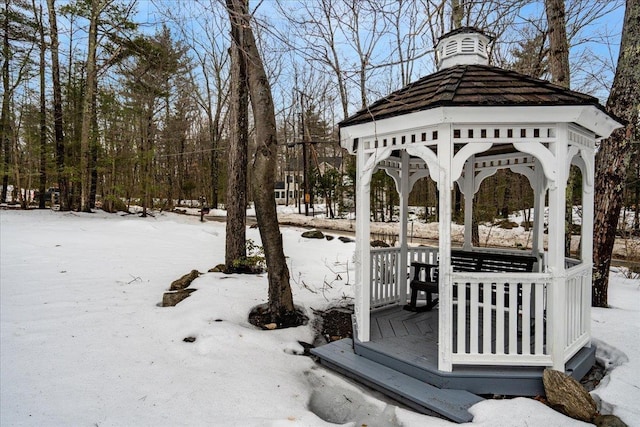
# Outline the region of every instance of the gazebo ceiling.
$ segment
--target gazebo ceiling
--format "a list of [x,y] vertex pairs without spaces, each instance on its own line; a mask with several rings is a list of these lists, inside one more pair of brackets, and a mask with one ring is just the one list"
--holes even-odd
[[390,94],[344,120],[339,124],[341,128],[357,124],[370,122],[439,107],[510,106],[524,107],[529,106],[593,106],[605,112],[597,98],[567,89],[543,80],[537,79],[515,72],[488,65],[457,65],[442,70],[420,79],[397,91]]

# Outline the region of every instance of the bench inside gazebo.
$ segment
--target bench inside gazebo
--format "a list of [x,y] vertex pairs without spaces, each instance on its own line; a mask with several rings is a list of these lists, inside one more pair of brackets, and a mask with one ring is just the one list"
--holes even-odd
[[[381,391],[418,410],[438,412],[458,422],[471,420],[467,408],[482,399],[478,395],[543,395],[542,372],[547,367],[581,377],[593,366],[595,350],[591,343],[590,326],[595,141],[609,136],[620,125],[604,111],[597,99],[537,79],[487,65],[489,37],[475,28],[460,28],[442,37],[437,44],[438,71],[394,92],[340,123],[341,145],[357,157],[356,208],[356,290],[353,338],[318,347],[313,352],[325,365]],[[529,250],[481,248],[472,246],[473,199],[483,180],[504,168],[526,176],[534,192],[532,245]],[[372,173],[381,169],[394,179],[400,202],[399,246],[388,248],[370,247],[370,188]],[[415,182],[428,176],[437,184],[439,199],[439,247],[410,246],[407,237],[408,196]],[[580,252],[575,259],[565,258],[565,196],[570,166],[578,166],[582,176],[582,219]],[[464,242],[461,248],[452,248],[451,233],[452,189],[457,184],[464,198]],[[545,213],[549,234],[544,245]]]

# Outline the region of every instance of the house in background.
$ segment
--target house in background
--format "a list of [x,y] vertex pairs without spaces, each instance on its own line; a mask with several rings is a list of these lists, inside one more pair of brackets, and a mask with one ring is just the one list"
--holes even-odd
[[[622,125],[608,115],[596,98],[488,64],[489,37],[475,28],[461,28],[444,35],[436,46],[439,70],[385,97],[340,123],[340,144],[357,158],[356,199],[356,265],[354,339],[338,341],[312,350],[325,365],[377,389],[426,414],[433,410],[457,422],[471,421],[467,409],[487,395],[543,395],[542,372],[548,367],[580,378],[592,367],[595,357],[590,328],[595,143]],[[472,246],[473,199],[483,180],[502,168],[526,176],[535,194],[533,242],[531,250],[500,250]],[[398,247],[372,248],[370,244],[370,189],[373,172],[383,170],[394,179],[400,202],[400,231]],[[439,201],[439,247],[411,247],[407,240],[408,196],[415,182],[428,175],[437,185]],[[581,171],[583,216],[580,254],[575,259],[565,258],[565,197],[570,166],[574,165]],[[457,185],[464,197],[464,245],[452,249],[451,234],[452,191]],[[544,211],[548,209],[548,241],[544,246]]]
[[300,193],[298,184],[295,180],[295,175],[286,175],[287,181],[279,181],[275,183],[274,194],[275,200],[278,205],[293,205],[297,206],[299,203],[298,196]]

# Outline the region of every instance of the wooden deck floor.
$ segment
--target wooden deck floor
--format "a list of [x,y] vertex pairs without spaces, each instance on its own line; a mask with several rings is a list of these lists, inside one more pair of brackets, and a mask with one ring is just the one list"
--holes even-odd
[[[438,371],[438,308],[431,311],[418,313],[404,310],[398,305],[371,313],[371,333],[369,342],[355,341],[354,348],[355,352],[413,377],[442,388],[465,389],[477,394],[534,395],[543,393],[541,377],[543,368],[539,367],[463,366],[457,364],[451,372]],[[457,344],[455,335],[453,341],[454,349]],[[457,317],[454,312],[454,330]]]
[[[395,347],[401,347],[403,351],[408,351],[423,358],[426,363],[433,361],[437,364],[438,323],[439,317],[437,308],[427,312],[417,313],[404,310],[397,306],[372,312],[370,337],[371,341]],[[477,319],[479,335],[478,340],[479,348],[482,352],[483,340],[483,318],[481,310]],[[504,322],[505,328],[504,334],[505,340],[503,352],[508,353],[509,321],[506,317]],[[453,331],[457,330],[457,307],[453,307]],[[518,332],[516,346],[520,353],[522,346],[522,335]],[[491,352],[496,353],[495,332],[491,339]],[[455,350],[458,346],[458,338],[455,333],[452,338],[452,345]],[[470,338],[468,333],[471,329],[468,323],[466,329],[467,333],[465,346],[469,344]],[[492,315],[492,324],[496,325],[495,311]],[[470,322],[470,316],[468,311],[466,318]],[[531,351],[533,351],[533,338],[532,340]],[[535,333],[532,328],[531,333]]]
[[404,310],[398,307],[393,307],[371,313],[371,325],[370,340],[373,345],[391,355],[407,359],[416,364],[425,368],[437,369],[438,357],[438,309],[427,312],[417,313]]

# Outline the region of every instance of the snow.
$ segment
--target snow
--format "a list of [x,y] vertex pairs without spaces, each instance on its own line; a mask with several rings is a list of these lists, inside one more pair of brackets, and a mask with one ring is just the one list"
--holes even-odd
[[[194,269],[204,272],[223,261],[225,225],[216,221],[199,222],[199,216],[156,212],[154,217],[142,218],[135,215],[62,213],[48,210],[0,211],[0,426],[134,425],[139,426],[294,426],[359,425],[380,426],[454,425],[449,422],[396,407],[395,403],[326,369],[300,353],[304,350],[298,341],[313,342],[313,325],[274,331],[260,331],[246,321],[250,308],[267,301],[267,275],[252,276],[205,273],[191,284],[197,291],[175,307],[159,307],[162,295],[172,281]],[[640,282],[616,274],[610,286],[611,309],[593,309],[593,334],[599,346],[598,355],[611,370],[594,395],[601,402],[603,412],[619,415],[629,426],[640,425],[640,342]],[[312,318],[313,311],[353,302],[353,242],[302,239],[300,228],[282,227],[295,302]],[[472,408],[474,426],[577,426],[586,424],[567,418],[531,398],[483,401]],[[247,237],[260,243],[258,229],[247,229]],[[182,341],[186,337],[196,337],[193,343]]]

